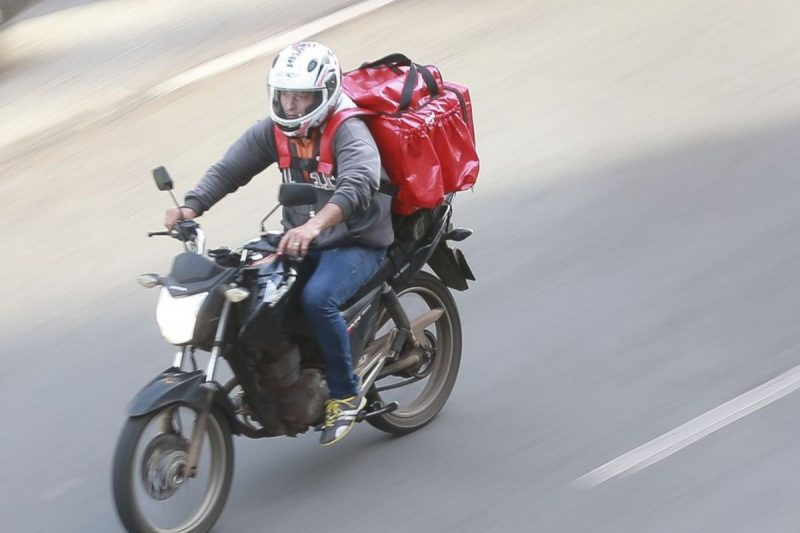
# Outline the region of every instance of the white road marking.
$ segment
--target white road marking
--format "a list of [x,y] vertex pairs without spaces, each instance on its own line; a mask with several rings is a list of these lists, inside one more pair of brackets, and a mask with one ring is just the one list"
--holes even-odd
[[[166,95],[194,83],[228,71],[260,57],[277,51],[293,42],[304,40],[329,29],[369,13],[394,2],[396,0],[365,0],[289,31],[284,32],[200,65],[166,80],[151,88],[131,91],[124,90],[105,98],[98,98],[84,105],[62,110],[57,116],[52,116],[37,123],[30,123],[23,127],[7,134],[0,132],[0,149],[7,149],[17,143],[45,138],[44,132],[57,131],[70,127],[74,130],[83,128],[109,116],[114,115],[131,103],[140,104],[146,101]],[[53,138],[49,135],[48,142]]]
[[796,366],[783,374],[701,415],[663,435],[597,468],[575,480],[573,486],[584,489],[594,487],[615,477],[628,475],[643,469],[675,453],[708,435],[768,405],[800,388],[800,366]]
[[166,95],[193,83],[209,78],[237,67],[258,58],[278,50],[294,42],[304,40],[326,30],[390,4],[396,0],[367,0],[358,4],[345,8],[289,31],[268,38],[249,46],[240,49],[198,66],[163,82],[149,90],[146,94],[150,98]]
[[85,484],[88,480],[84,477],[74,477],[48,490],[42,495],[42,499],[46,501],[52,501],[65,494]]

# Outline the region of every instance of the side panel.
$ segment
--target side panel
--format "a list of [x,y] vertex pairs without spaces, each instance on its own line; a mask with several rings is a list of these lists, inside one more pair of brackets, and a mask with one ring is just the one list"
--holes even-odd
[[382,287],[378,287],[361,299],[355,304],[342,313],[347,325],[347,330],[350,336],[351,351],[354,361],[357,361],[368,340],[368,336],[374,331],[380,308],[380,302]]
[[396,272],[391,281],[393,287],[401,287],[410,282],[413,275],[425,265],[436,250],[449,223],[451,215],[451,207],[446,204],[438,208],[438,212],[421,211],[418,217],[406,221],[411,227],[401,227],[399,237],[405,232],[409,232],[408,236],[414,239],[397,242],[390,248],[390,256],[395,264]]

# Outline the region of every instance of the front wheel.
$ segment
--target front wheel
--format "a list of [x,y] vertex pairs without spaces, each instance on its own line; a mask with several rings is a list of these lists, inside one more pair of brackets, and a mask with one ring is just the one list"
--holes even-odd
[[[378,379],[368,393],[368,400],[386,404],[396,400],[400,406],[394,411],[366,421],[380,430],[399,435],[410,433],[428,424],[444,406],[454,386],[460,365],[462,344],[462,330],[457,307],[449,290],[440,279],[425,271],[419,271],[412,279],[409,285],[397,295],[408,318],[412,322],[431,313],[441,311],[440,317],[425,327],[424,338],[416,339],[424,346],[424,356],[417,367]],[[377,336],[389,331],[394,325],[385,312]]]
[[218,410],[214,409],[209,413],[195,477],[188,474],[188,457],[192,435],[199,412],[187,406],[171,405],[153,413],[128,419],[121,432],[114,455],[112,475],[112,485],[116,509],[123,524],[129,532],[154,533],[199,533],[209,531],[221,513],[231,486],[233,470],[233,447],[231,433],[227,421]]

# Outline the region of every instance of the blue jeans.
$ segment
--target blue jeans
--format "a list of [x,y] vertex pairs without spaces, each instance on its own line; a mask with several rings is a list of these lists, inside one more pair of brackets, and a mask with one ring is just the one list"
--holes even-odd
[[332,398],[342,399],[359,394],[358,381],[354,373],[349,336],[346,329],[346,324],[338,308],[376,273],[386,253],[386,248],[377,249],[358,246],[349,246],[330,249],[308,255],[306,259],[316,263],[316,267],[303,289],[301,298],[304,316],[313,331],[322,352],[326,366],[326,378]]

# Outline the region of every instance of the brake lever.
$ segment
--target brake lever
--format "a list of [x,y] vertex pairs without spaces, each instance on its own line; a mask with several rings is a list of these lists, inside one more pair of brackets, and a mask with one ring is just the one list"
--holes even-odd
[[168,231],[162,231],[158,232],[148,232],[147,236],[149,237],[158,236],[171,236],[171,233]]

